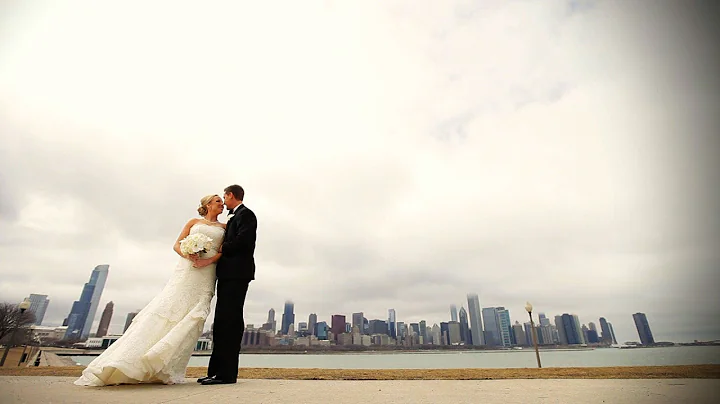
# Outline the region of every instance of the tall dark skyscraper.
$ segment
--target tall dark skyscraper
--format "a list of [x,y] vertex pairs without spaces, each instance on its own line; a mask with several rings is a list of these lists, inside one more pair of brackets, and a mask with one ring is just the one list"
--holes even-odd
[[92,272],[89,282],[84,285],[79,301],[74,301],[70,314],[68,315],[67,330],[63,339],[70,340],[78,340],[85,339],[89,336],[90,331],[109,272],[109,265],[98,265]]
[[397,330],[396,317],[396,313],[394,309],[389,309],[388,312],[388,323],[387,321],[388,329],[388,335],[392,338],[397,338]]
[[98,328],[96,333],[96,337],[103,337],[107,335],[109,326],[112,318],[114,308],[114,304],[111,300],[106,306],[102,314]]
[[442,345],[448,345],[450,344],[449,333],[449,323],[447,322],[441,322],[440,324],[440,328]]
[[562,323],[564,334],[569,345],[577,345],[582,344],[583,339],[581,337],[581,329],[577,328],[576,322],[573,316],[566,313],[562,315]]
[[655,343],[648,321],[645,313],[634,313],[633,317],[642,345],[651,345]]
[[461,307],[459,313],[460,333],[460,337],[461,341],[467,345],[471,345],[470,331],[468,323],[468,319],[467,312],[464,307]]
[[423,339],[423,343],[426,344],[428,343],[428,341],[427,324],[425,320],[423,320],[419,322],[419,334]]
[[309,316],[308,327],[310,335],[316,335],[317,337],[317,314],[313,313],[312,312]]
[[604,317],[600,317],[599,321],[601,330],[600,341],[606,344],[613,344],[612,333],[609,327],[609,323],[607,321]]
[[282,323],[281,332],[283,335],[287,335],[291,324],[294,325],[295,321],[294,308],[294,303],[291,301],[286,301],[284,307],[284,311],[282,317]]

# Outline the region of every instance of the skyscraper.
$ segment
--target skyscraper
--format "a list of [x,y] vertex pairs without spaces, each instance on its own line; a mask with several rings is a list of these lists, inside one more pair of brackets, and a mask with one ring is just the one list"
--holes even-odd
[[617,340],[615,335],[612,323],[609,323],[608,321],[608,326],[610,330],[610,333],[612,338],[612,342],[613,344],[617,344]]
[[317,314],[313,313],[309,314],[308,327],[310,334],[311,335],[316,335],[317,329]]
[[589,329],[584,323],[581,327],[581,331],[583,336],[583,339],[585,343],[588,343],[589,339],[589,335],[588,334],[590,330]]
[[603,317],[599,317],[599,321],[601,329],[601,335],[600,339],[602,343],[608,344],[612,344],[612,334],[609,327],[607,320]]
[[487,308],[482,308],[482,318],[484,326],[485,334],[485,341],[486,345],[491,346],[496,346],[501,345],[500,340],[501,334],[499,320],[498,316],[497,309],[493,307]]
[[555,323],[556,329],[558,333],[558,343],[561,345],[568,345],[568,341],[566,332],[565,331],[565,327],[563,321],[563,317],[561,316],[555,316]]
[[523,327],[524,333],[526,338],[525,345],[532,346],[534,346],[535,342],[534,343],[535,333],[533,333],[533,328],[530,322],[529,321],[524,323],[523,322]]
[[331,315],[331,331],[333,334],[335,339],[337,340],[337,336],[346,332],[346,320],[345,315]]
[[294,302],[287,300],[284,305],[284,311],[282,317],[281,333],[284,335],[287,335],[289,330],[290,325],[294,325],[295,321],[294,308]]
[[471,330],[472,344],[476,346],[486,345],[483,334],[483,325],[481,319],[481,314],[479,298],[477,294],[472,293],[467,295],[468,305],[468,311]]
[[357,326],[357,330],[362,334],[364,330],[364,326],[363,322],[364,316],[363,312],[358,312],[360,313],[353,313],[352,316],[352,327],[353,331]]
[[270,308],[268,312],[268,315],[266,323],[270,325],[272,330],[274,330],[275,320],[276,314],[274,308]]
[[566,338],[567,344],[572,345],[577,345],[582,344],[581,330],[579,324],[576,320],[577,316],[564,313],[561,317],[564,334]]
[[75,340],[86,339],[90,333],[90,329],[97,311],[98,306],[109,272],[109,265],[98,265],[92,272],[89,281],[84,286],[79,300],[74,302],[68,317],[68,327],[64,337],[67,340]]
[[427,344],[428,342],[427,324],[425,320],[421,320],[419,324],[419,335],[423,340],[423,344]]
[[419,323],[411,323],[409,326],[411,333],[409,334],[413,335],[413,339],[414,337],[413,343],[419,343],[420,329]]
[[515,340],[515,344],[519,346],[523,346],[527,345],[527,340],[523,326],[517,320],[513,326],[512,325],[513,335]]
[[512,332],[511,327],[511,322],[510,318],[509,311],[503,307],[498,307],[496,308],[499,321],[500,335],[500,344],[505,347],[508,347],[512,345],[512,340],[511,336]]
[[383,320],[375,319],[369,321],[369,334],[373,335],[374,334],[388,334],[388,329],[387,322]]
[[396,328],[397,332],[396,332],[398,340],[402,339],[406,335],[405,330],[406,327],[404,322],[396,322]]
[[448,345],[449,343],[449,323],[447,322],[441,322],[440,324],[441,338],[441,344],[439,345]]
[[395,309],[389,309],[388,312],[388,335],[392,338],[397,338],[397,334],[396,315]]
[[328,338],[328,327],[326,321],[322,321],[317,323],[316,328],[316,337],[320,340],[327,340]]
[[136,315],[139,313],[137,312],[131,312],[127,314],[126,321],[124,326],[123,333],[128,329]]
[[460,332],[461,342],[467,345],[471,345],[471,338],[469,329],[467,312],[464,307],[461,307],[459,314]]
[[431,327],[431,331],[432,343],[434,345],[443,345],[442,338],[442,332],[440,327],[436,324],[435,324]]
[[96,337],[103,337],[107,335],[109,327],[113,313],[114,308],[114,304],[111,300],[106,306],[102,314],[98,328],[96,333]]
[[645,313],[634,313],[633,317],[640,340],[642,345],[651,345],[655,343],[654,338],[652,333]]
[[450,304],[451,321],[453,321],[457,322],[458,320],[458,313],[456,305],[452,304],[451,306]]
[[28,311],[32,312],[35,318],[34,325],[41,325],[49,303],[48,295],[33,294],[29,294],[31,295],[27,298],[31,303]]
[[571,315],[575,324],[576,329],[578,330],[579,340],[579,344],[585,344],[586,342],[578,315],[574,314]]
[[450,321],[448,324],[448,337],[447,337],[449,345],[458,345],[460,342],[460,325],[458,321]]

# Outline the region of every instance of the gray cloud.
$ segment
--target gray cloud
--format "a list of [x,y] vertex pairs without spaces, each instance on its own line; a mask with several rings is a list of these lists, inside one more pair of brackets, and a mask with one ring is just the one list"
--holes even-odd
[[[627,3],[575,2],[535,3],[433,3],[425,7],[338,4],[323,10],[298,7],[292,18],[234,20],[222,15],[188,35],[186,24],[169,20],[165,33],[154,30],[154,20],[166,10],[149,7],[142,17],[125,10],[111,18],[101,6],[88,6],[82,20],[69,5],[41,15],[36,5],[0,15],[11,35],[2,35],[0,66],[0,297],[14,302],[33,292],[51,295],[47,323],[61,322],[96,264],[112,265],[102,303],[116,302],[111,331],[120,331],[127,312],[143,307],[170,277],[176,261],[171,245],[201,197],[236,182],[247,189],[246,203],[259,215],[258,278],[251,287],[246,308],[247,322],[261,324],[271,306],[280,314],[284,299],[295,300],[298,321],[314,311],[324,321],[332,314],[364,311],[367,318],[386,318],[388,308],[396,308],[399,321],[446,321],[450,304],[465,305],[467,292],[478,292],[483,306],[508,306],[513,320],[525,321],[525,300],[546,314],[577,313],[584,324],[605,315],[622,341],[636,339],[631,313],[646,311],[658,340],[720,339],[717,325],[718,245],[718,141],[718,56],[704,19],[687,19],[698,10],[632,9]],[[121,40],[115,37],[119,23],[135,22],[136,29]],[[200,21],[202,17],[178,8],[178,19]],[[252,16],[271,12],[259,4]]]

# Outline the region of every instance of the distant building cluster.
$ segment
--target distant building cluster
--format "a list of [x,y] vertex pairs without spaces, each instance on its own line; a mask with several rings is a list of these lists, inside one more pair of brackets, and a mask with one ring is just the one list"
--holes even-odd
[[[333,314],[328,321],[319,321],[316,313],[310,313],[307,321],[296,322],[293,301],[285,301],[279,329],[276,320],[276,311],[271,308],[268,313],[267,321],[259,327],[248,323],[242,337],[242,346],[401,346],[408,347],[433,345],[448,346],[471,346],[497,348],[534,346],[533,338],[537,338],[537,344],[562,346],[571,345],[616,345],[617,341],[612,324],[603,317],[599,318],[599,330],[593,321],[582,325],[577,314],[565,313],[554,316],[552,320],[543,313],[538,313],[538,323],[511,321],[510,312],[504,307],[481,307],[478,293],[467,294],[467,309],[463,306],[450,305],[450,320],[429,326],[425,320],[407,323],[398,320],[395,309],[390,308],[386,319],[367,319],[363,312],[352,313],[349,319],[343,314]],[[31,327],[33,334],[40,342],[50,340],[63,340],[90,348],[106,348],[120,336],[107,334],[114,310],[114,302],[108,302],[102,312],[99,325],[95,333],[91,336],[91,329],[109,273],[109,265],[98,265],[92,271],[88,282],[83,285],[79,300],[74,302],[68,315],[61,327],[46,327],[41,325],[50,301],[47,295],[32,294],[27,298],[31,303],[29,310],[35,315],[35,324]],[[642,313],[634,313],[633,317],[642,346],[655,344],[646,315]],[[207,350],[212,348],[212,336],[209,332],[198,340],[196,350]],[[138,311],[127,313],[123,333],[128,329]]]
[[[478,294],[472,293],[467,295],[467,310],[463,305],[458,312],[457,305],[450,305],[450,320],[429,326],[426,321],[406,323],[398,320],[395,309],[389,309],[387,319],[367,319],[362,312],[352,313],[349,323],[343,314],[332,315],[329,324],[325,321],[319,321],[315,313],[310,314],[307,322],[295,323],[294,302],[285,301],[280,330],[276,329],[275,310],[269,309],[267,322],[258,328],[253,324],[247,324],[242,341],[243,346],[273,346],[284,345],[307,346],[403,346],[408,347],[428,345],[457,346],[462,345],[495,348],[504,348],[533,346],[533,327],[539,345],[555,345],[559,346],[586,345],[600,346],[618,344],[612,325],[603,317],[599,318],[600,330],[594,322],[582,325],[577,314],[564,313],[553,317],[552,321],[543,313],[538,313],[539,324],[511,322],[509,311],[504,307],[481,307]],[[638,312],[635,316],[642,344],[651,346],[654,342],[645,314]]]

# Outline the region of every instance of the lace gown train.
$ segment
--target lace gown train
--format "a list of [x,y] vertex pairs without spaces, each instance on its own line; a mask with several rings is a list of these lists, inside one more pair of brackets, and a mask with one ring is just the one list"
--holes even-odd
[[[211,301],[215,290],[215,264],[200,268],[194,268],[191,261],[181,258],[171,278],[164,288],[143,310],[139,312],[123,335],[99,356],[89,364],[75,384],[85,386],[99,386],[121,384],[156,383],[174,384],[184,382],[186,367],[209,314]],[[213,246],[204,256],[209,257],[215,255],[222,242],[225,230],[221,227],[198,223],[191,228],[190,234],[201,232],[211,238]]]

